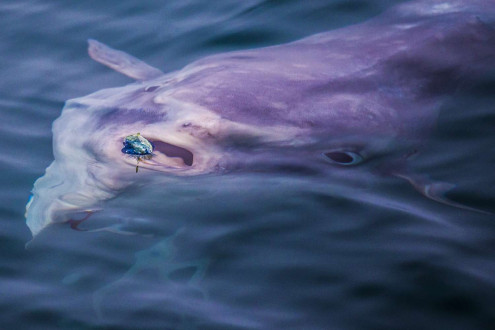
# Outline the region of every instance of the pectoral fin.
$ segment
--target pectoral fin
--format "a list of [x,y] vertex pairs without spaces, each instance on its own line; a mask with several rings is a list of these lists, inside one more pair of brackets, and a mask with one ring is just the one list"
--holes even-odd
[[426,176],[420,175],[415,175],[408,173],[393,173],[394,176],[401,178],[407,181],[419,192],[424,196],[430,199],[440,203],[461,209],[491,215],[492,213],[482,210],[474,208],[468,206],[451,200],[446,197],[446,193],[455,188],[454,184],[443,182],[437,182],[429,180]]
[[122,51],[113,49],[93,39],[89,39],[88,42],[89,45],[88,50],[90,57],[96,61],[109,67],[131,78],[138,80],[149,80],[163,75],[163,72]]

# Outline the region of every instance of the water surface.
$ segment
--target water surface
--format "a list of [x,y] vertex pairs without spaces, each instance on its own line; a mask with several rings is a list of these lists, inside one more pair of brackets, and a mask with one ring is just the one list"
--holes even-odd
[[[128,52],[165,71],[172,71],[209,54],[278,44],[362,21],[384,11],[397,1],[226,1],[22,1],[4,0],[0,5],[0,73],[0,133],[4,150],[1,160],[1,212],[0,307],[2,328],[65,329],[111,328],[218,329],[489,329],[495,324],[495,216],[442,205],[421,196],[404,181],[392,178],[369,182],[343,178],[330,182],[298,173],[254,173],[192,178],[169,178],[162,176],[142,187],[130,189],[108,203],[80,227],[97,231],[75,231],[65,224],[51,226],[25,248],[31,237],[24,220],[24,207],[33,183],[53,160],[51,123],[58,117],[65,101],[104,88],[124,85],[132,81],[88,59],[85,41],[91,37]],[[471,207],[495,212],[494,138],[495,116],[495,74],[488,72],[481,82],[458,91],[442,107],[438,125],[425,148],[412,162],[414,170],[436,180],[457,184],[448,197]]]

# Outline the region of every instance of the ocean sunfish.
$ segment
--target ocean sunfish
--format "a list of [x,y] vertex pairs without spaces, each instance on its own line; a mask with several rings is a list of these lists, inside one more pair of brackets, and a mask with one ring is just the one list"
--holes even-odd
[[[366,22],[311,36],[295,42],[258,49],[237,51],[205,57],[175,72],[165,73],[125,53],[111,48],[95,40],[89,40],[89,54],[95,60],[137,81],[126,86],[101,90],[89,95],[67,101],[61,115],[53,124],[53,162],[36,182],[26,209],[27,225],[34,236],[51,223],[68,221],[75,212],[91,212],[126,188],[148,175],[190,176],[234,169],[304,167],[319,172],[349,169],[380,156],[384,173],[405,178],[428,197],[448,203],[440,194],[446,189],[426,183],[403,170],[407,157],[415,153],[434,124],[441,104],[460,83],[477,78],[495,64],[495,2],[486,0],[427,0],[401,4]],[[129,135],[146,147],[142,155],[123,152],[123,144]]]

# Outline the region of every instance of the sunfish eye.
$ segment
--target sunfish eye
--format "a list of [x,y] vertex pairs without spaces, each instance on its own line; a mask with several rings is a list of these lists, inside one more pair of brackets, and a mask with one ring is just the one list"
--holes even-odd
[[333,163],[339,164],[340,165],[349,166],[356,165],[362,162],[363,160],[362,156],[355,152],[342,150],[337,150],[335,151],[331,151],[323,153],[326,159],[327,159]]

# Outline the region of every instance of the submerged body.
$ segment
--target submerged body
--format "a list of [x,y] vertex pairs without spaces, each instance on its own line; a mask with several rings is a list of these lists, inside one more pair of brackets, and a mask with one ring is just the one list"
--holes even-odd
[[[96,60],[139,81],[127,86],[104,90],[67,102],[61,116],[53,124],[55,160],[36,183],[26,213],[27,223],[34,236],[50,223],[70,220],[72,212],[91,212],[99,207],[99,203],[115,196],[123,189],[140,181],[143,176],[158,171],[174,175],[195,175],[240,168],[303,167],[315,172],[338,171],[380,157],[385,163],[379,171],[404,177],[402,162],[416,150],[434,123],[446,95],[462,83],[476,78],[495,63],[494,3],[481,1],[416,1],[399,6],[368,22],[338,30],[315,35],[286,45],[215,55],[198,61],[177,72],[165,74],[124,53],[113,50],[95,41],[90,41],[90,55]],[[121,152],[123,139],[138,132],[153,145],[152,159],[140,162],[140,168],[152,170],[135,173],[136,159]],[[420,190],[425,186],[408,176],[409,180]]]

